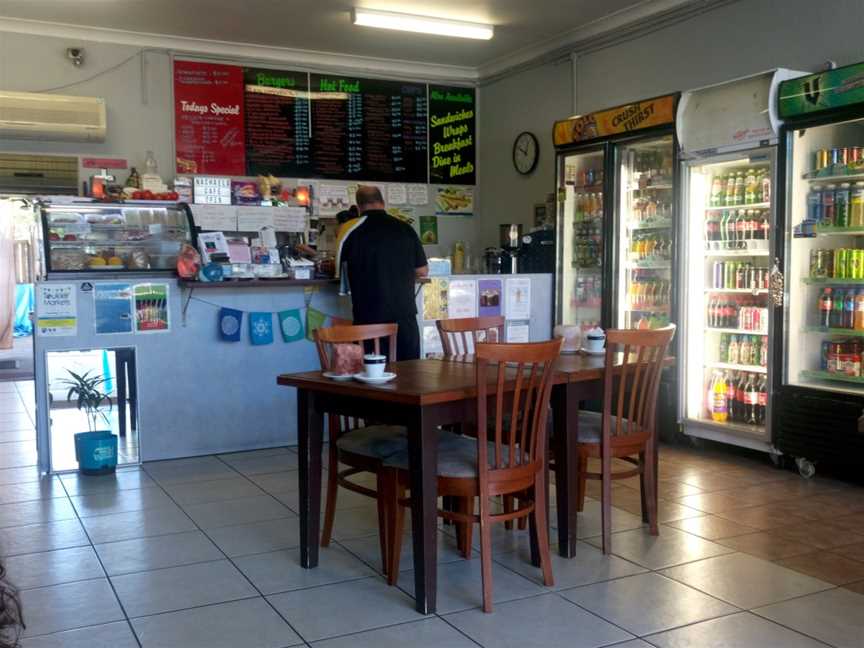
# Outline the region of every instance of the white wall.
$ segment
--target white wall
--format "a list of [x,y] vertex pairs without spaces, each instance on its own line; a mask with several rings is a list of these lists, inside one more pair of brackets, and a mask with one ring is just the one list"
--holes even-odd
[[857,0],[741,0],[634,40],[592,53],[580,58],[576,75],[576,112],[586,112],[660,94],[707,85],[775,67],[782,67],[816,72],[830,58],[843,65],[864,60],[864,2]]
[[[533,223],[533,204],[544,202],[547,194],[554,191],[555,176],[552,137],[553,121],[571,115],[572,95],[571,64],[567,61],[544,65],[480,87],[478,127],[478,181],[481,196],[478,234],[482,246],[498,245],[498,223]],[[523,176],[516,171],[512,163],[512,147],[517,134],[530,130],[539,140],[540,158],[536,169],[530,176]]]

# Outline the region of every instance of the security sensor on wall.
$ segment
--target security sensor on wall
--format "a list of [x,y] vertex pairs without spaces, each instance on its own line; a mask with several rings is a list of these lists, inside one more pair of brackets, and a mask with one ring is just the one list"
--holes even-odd
[[73,64],[77,67],[81,67],[84,61],[84,56],[85,52],[83,48],[66,48],[66,54],[67,58],[71,60]]

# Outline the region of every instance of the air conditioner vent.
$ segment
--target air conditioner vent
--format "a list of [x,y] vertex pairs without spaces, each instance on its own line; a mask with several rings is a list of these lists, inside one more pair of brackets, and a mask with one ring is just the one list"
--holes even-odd
[[107,118],[105,102],[102,98],[83,97],[0,91],[0,137],[55,141],[101,142],[105,139],[107,128]]

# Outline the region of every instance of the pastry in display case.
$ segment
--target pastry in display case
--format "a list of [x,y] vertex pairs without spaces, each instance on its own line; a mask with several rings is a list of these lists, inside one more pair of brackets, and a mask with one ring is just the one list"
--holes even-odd
[[159,204],[73,202],[68,203],[48,202],[41,204],[48,273],[139,272],[174,271],[181,246],[185,243],[191,243],[191,215],[186,204]]

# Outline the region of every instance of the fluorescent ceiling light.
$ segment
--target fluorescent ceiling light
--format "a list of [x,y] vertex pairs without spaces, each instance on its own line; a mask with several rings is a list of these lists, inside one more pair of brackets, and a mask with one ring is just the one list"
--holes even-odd
[[447,36],[487,40],[492,39],[494,31],[493,26],[483,24],[398,13],[357,8],[353,9],[353,21],[355,25]]

